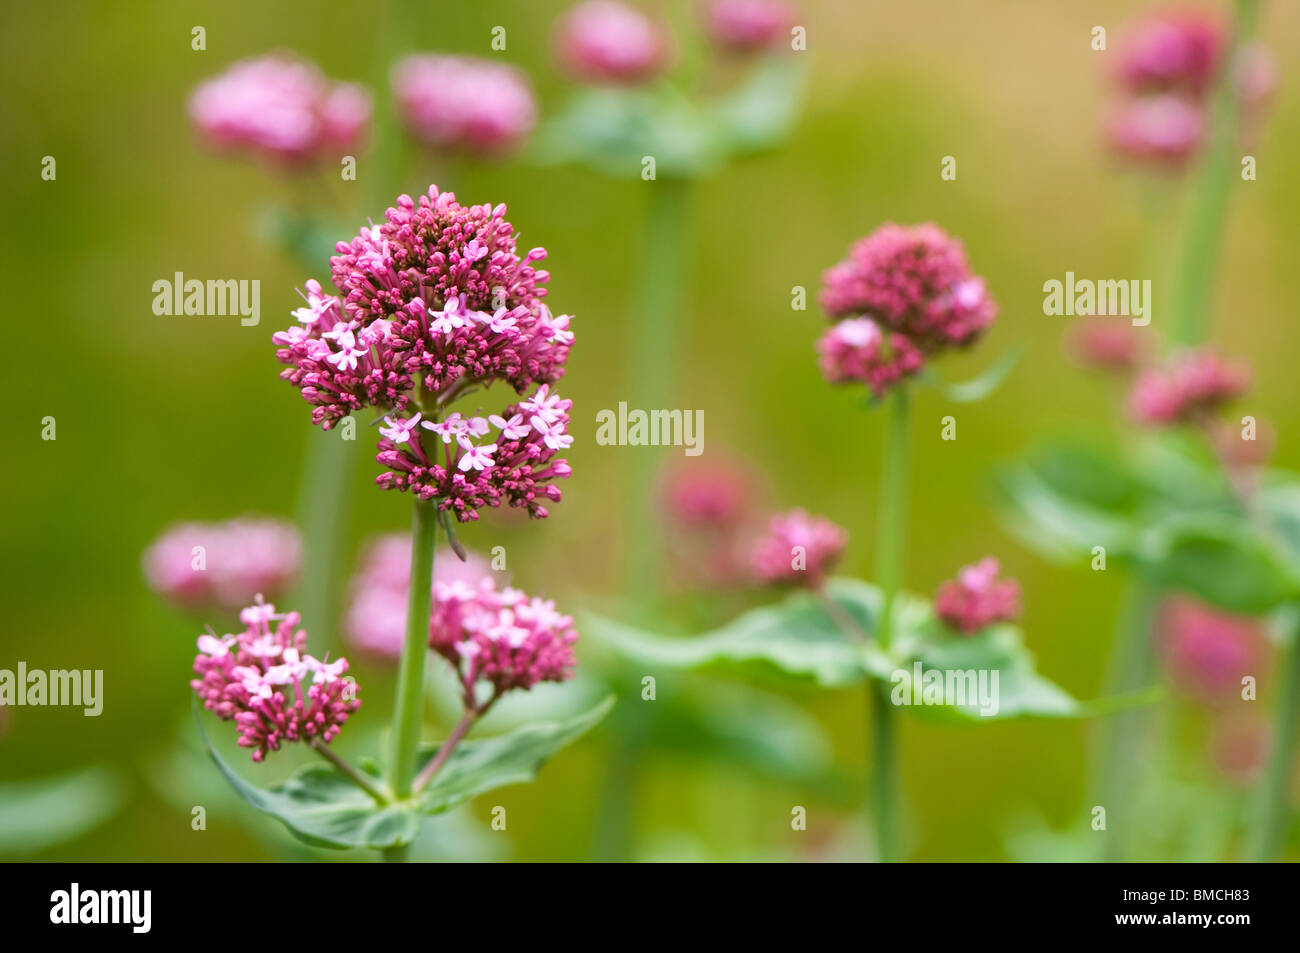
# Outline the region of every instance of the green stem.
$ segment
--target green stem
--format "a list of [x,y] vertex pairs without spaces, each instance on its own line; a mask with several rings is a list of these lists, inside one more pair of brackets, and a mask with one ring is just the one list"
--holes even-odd
[[[668,178],[640,184],[650,192],[637,291],[637,316],[628,350],[631,406],[645,410],[666,409],[677,392],[675,371],[683,350],[680,336],[685,305],[692,186],[688,180]],[[627,592],[643,607],[655,604],[661,572],[661,539],[652,504],[656,472],[663,453],[642,446],[631,451],[632,476],[626,511],[625,563]]]
[[363,774],[354,768],[324,742],[317,737],[312,739],[311,746],[315,751],[331,763],[336,769],[373,798],[380,804],[388,804],[388,797]]
[[1281,679],[1274,728],[1274,748],[1259,791],[1260,806],[1257,812],[1258,822],[1249,842],[1247,857],[1257,862],[1274,862],[1280,859],[1285,847],[1290,818],[1291,781],[1297,731],[1300,727],[1300,630],[1293,621],[1292,637]]
[[320,432],[314,427],[310,429],[299,500],[298,522],[303,536],[304,564],[296,595],[291,604],[296,606],[312,635],[312,642],[324,652],[334,648],[334,624],[337,618],[334,594],[338,591],[337,580],[341,541],[346,535],[349,514],[346,489],[352,466],[354,446],[352,442],[344,440],[338,430]]
[[[1105,743],[1097,775],[1097,804],[1106,808],[1107,815],[1106,860],[1119,861],[1125,857],[1135,822],[1133,808],[1136,803],[1141,779],[1149,766],[1146,750],[1150,733],[1151,714],[1145,707],[1116,714],[1106,725]],[[1155,661],[1151,643],[1151,620],[1161,593],[1158,588],[1140,578],[1130,582],[1113,647],[1106,681],[1110,694],[1120,695],[1146,688],[1155,677]]]
[[428,654],[429,627],[435,544],[439,519],[436,500],[417,500],[414,509],[406,630],[399,669],[393,724],[393,742],[390,772],[390,786],[396,799],[405,799],[411,795],[416,768],[422,720],[426,659]]
[[1188,218],[1178,258],[1172,308],[1174,324],[1171,337],[1174,344],[1187,347],[1197,346],[1205,340],[1217,258],[1238,156],[1239,108],[1235,69],[1239,53],[1254,33],[1258,18],[1259,0],[1237,0],[1233,44],[1219,79],[1213,104],[1211,136],[1189,200]]
[[[876,636],[880,649],[887,652],[891,644],[895,603],[902,584],[904,556],[909,452],[908,426],[909,410],[907,392],[899,387],[890,398],[883,451],[883,469],[877,517],[876,576],[882,591],[882,601]],[[886,692],[873,680],[867,683],[872,720],[872,761],[869,782],[880,862],[894,862],[901,859],[900,838],[900,804],[896,716]]]
[[393,863],[397,863],[406,862],[409,854],[409,844],[404,844],[391,847],[383,850],[382,854],[384,862]]

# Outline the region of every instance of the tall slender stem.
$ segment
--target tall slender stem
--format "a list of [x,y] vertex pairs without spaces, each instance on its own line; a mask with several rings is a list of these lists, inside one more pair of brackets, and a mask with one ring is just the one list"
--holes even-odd
[[[650,192],[640,264],[635,325],[627,354],[632,406],[643,410],[666,409],[678,392],[675,370],[682,358],[681,332],[687,274],[692,186],[688,180],[668,178],[640,184]],[[650,447],[631,449],[632,482],[627,498],[625,550],[627,589],[641,607],[654,605],[662,572],[659,533],[651,503],[657,466],[663,455]]]
[[312,634],[313,642],[323,650],[334,649],[334,626],[337,616],[334,599],[341,541],[346,534],[349,514],[346,490],[355,448],[351,441],[345,441],[337,430],[318,432],[313,426],[309,434],[298,508],[298,521],[303,537],[304,567],[294,603]]
[[[902,584],[906,520],[909,443],[908,435],[909,409],[907,393],[901,386],[890,396],[883,452],[883,469],[877,515],[876,578],[882,592],[880,617],[877,624],[876,639],[882,651],[888,651],[892,638],[895,603]],[[901,859],[900,838],[900,805],[896,716],[886,692],[873,680],[867,684],[872,722],[872,760],[869,783],[879,856],[881,862],[894,862]]]
[[1291,638],[1284,670],[1278,686],[1279,695],[1274,726],[1274,746],[1259,792],[1259,806],[1256,813],[1257,825],[1249,838],[1247,859],[1262,862],[1278,861],[1285,847],[1290,815],[1291,784],[1297,732],[1300,728],[1300,627],[1293,619]]
[[438,751],[415,780],[413,791],[418,793],[429,783],[437,772],[449,758],[452,752],[469,731],[479,716],[479,712],[473,709],[466,711],[449,736],[440,747]]
[[1236,71],[1238,55],[1255,31],[1259,9],[1259,0],[1236,0],[1234,39],[1226,67],[1221,72],[1214,98],[1210,139],[1191,195],[1187,221],[1179,254],[1174,288],[1172,341],[1179,346],[1197,346],[1205,339],[1216,265],[1238,153],[1239,123],[1239,99]]
[[428,651],[432,580],[434,567],[434,548],[439,520],[436,500],[417,500],[414,509],[406,630],[399,669],[394,715],[390,783],[394,796],[403,800],[411,795],[417,760],[423,705],[426,662]]

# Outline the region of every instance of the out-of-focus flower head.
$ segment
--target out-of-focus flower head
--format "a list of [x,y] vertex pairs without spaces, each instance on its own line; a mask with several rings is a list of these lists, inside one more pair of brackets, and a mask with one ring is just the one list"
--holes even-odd
[[1000,564],[996,558],[988,556],[973,565],[962,567],[956,579],[944,583],[937,592],[934,601],[935,615],[953,629],[964,634],[971,634],[993,623],[1012,621],[1019,617],[1021,610],[1021,591],[1019,583],[1014,580],[999,580]]
[[1129,374],[1141,365],[1147,352],[1146,343],[1141,331],[1127,319],[1089,318],[1074,324],[1067,338],[1067,352],[1073,360],[1087,368],[1121,374]]
[[848,540],[848,532],[829,520],[810,516],[804,509],[796,509],[771,518],[766,532],[753,545],[751,561],[757,579],[764,584],[794,585],[815,589],[820,588],[828,572],[842,555]]
[[904,334],[884,333],[873,320],[864,318],[845,318],[827,330],[817,344],[820,368],[826,380],[831,383],[859,382],[867,386],[877,399],[902,380],[917,373],[924,366],[924,354]]
[[207,708],[223,720],[235,720],[239,746],[253,749],[252,760],[260,761],[286,743],[317,740],[327,744],[335,738],[351,713],[360,708],[355,680],[343,678],[349,666],[345,658],[324,662],[306,653],[307,634],[297,627],[301,617],[295,612],[281,615],[260,599],[239,614],[245,629],[237,634],[200,636],[191,686]]
[[888,330],[902,335],[926,354],[969,345],[994,321],[999,309],[988,293],[984,280],[972,272],[961,243],[934,223],[906,227],[889,222],[852,245],[848,257],[825,272],[820,301],[832,318],[865,317]]
[[401,59],[392,70],[392,84],[400,117],[411,134],[420,141],[436,148],[484,156],[504,154],[520,143],[536,124],[537,110],[533,93],[525,75],[513,67],[472,57],[420,54]]
[[1149,426],[1161,426],[1202,421],[1225,404],[1239,397],[1250,388],[1250,372],[1243,364],[1228,361],[1210,349],[1201,349],[1177,355],[1164,365],[1144,371],[1138,378],[1129,395],[1129,410],[1136,421]]
[[576,78],[585,82],[622,85],[637,85],[655,77],[667,66],[671,51],[671,40],[666,30],[641,11],[616,0],[586,0],[565,13],[558,26],[555,41],[557,53],[563,66]]
[[[293,313],[300,325],[273,335],[285,378],[313,405],[313,421],[328,430],[343,417],[369,406],[392,412],[380,432],[378,461],[390,470],[376,479],[382,488],[414,491],[464,520],[477,519],[479,507],[506,504],[526,509],[534,518],[548,515],[543,502],[560,500],[560,490],[550,481],[569,476],[569,464],[555,455],[572,444],[567,428],[570,403],[549,390],[562,375],[573,340],[569,315],[554,315],[543,301],[548,273],[533,266],[547,254],[538,247],[520,257],[504,205],[463,206],[433,185],[417,203],[403,194],[382,224],[365,227],[350,243],[340,243],[330,265],[338,296],[326,295],[318,282],[309,280],[303,295],[306,305]],[[533,394],[495,415],[466,417],[446,410],[461,394],[502,381],[521,395],[537,385]]]
[[1122,84],[1134,92],[1179,90],[1199,95],[1206,91],[1221,64],[1226,45],[1226,35],[1221,21],[1196,11],[1179,11],[1160,14],[1140,24],[1127,36],[1119,54],[1119,73]]
[[692,461],[671,467],[666,473],[662,495],[666,515],[671,522],[688,530],[701,529],[734,530],[742,524],[749,514],[753,493],[753,478],[748,470],[732,463],[706,463]]
[[1179,596],[1165,600],[1158,614],[1156,629],[1157,646],[1164,665],[1175,685],[1189,695],[1205,703],[1222,703],[1240,697],[1242,677],[1249,675],[1258,678],[1265,663],[1265,640],[1256,620],[1222,612],[1189,597]]
[[368,93],[357,85],[328,81],[315,66],[290,56],[275,54],[236,63],[222,73],[198,85],[189,101],[189,115],[207,142],[221,150],[246,150],[286,166],[298,166],[353,151],[361,144],[370,122],[371,104]]
[[231,612],[246,605],[258,592],[273,596],[286,590],[298,574],[301,552],[299,533],[290,523],[269,519],[241,518],[219,523],[185,523],[170,528],[150,545],[142,557],[143,571],[150,588],[186,609],[209,608]]
[[497,589],[491,576],[482,578],[476,585],[464,581],[442,582],[435,580],[430,643],[431,648],[447,659],[456,670],[469,703],[478,707],[477,686],[490,686],[493,698],[513,689],[527,690],[542,681],[560,682],[571,678],[576,661],[572,648],[579,637],[571,617],[558,613],[552,601],[531,597],[514,588]]
[[1203,107],[1179,94],[1159,94],[1124,101],[1107,123],[1107,132],[1112,144],[1118,152],[1134,159],[1154,161],[1180,167],[1196,154],[1204,138],[1206,125]]
[[[344,617],[344,631],[349,640],[358,650],[370,656],[398,661],[403,648],[411,556],[411,537],[406,532],[384,535],[370,543],[363,552],[358,570],[351,583],[351,600]],[[488,561],[478,553],[468,552],[463,562],[449,548],[439,547],[435,553],[435,579],[446,583],[459,582],[475,585],[492,573]]]
[[1268,756],[1272,746],[1272,732],[1268,723],[1261,718],[1248,716],[1236,717],[1223,716],[1216,719],[1210,734],[1210,750],[1212,761],[1222,774],[1235,784],[1244,788],[1252,787],[1258,780],[1268,762]]
[[712,41],[724,50],[735,53],[748,54],[772,47],[787,35],[795,20],[795,9],[785,0],[708,0],[704,9],[705,26]]

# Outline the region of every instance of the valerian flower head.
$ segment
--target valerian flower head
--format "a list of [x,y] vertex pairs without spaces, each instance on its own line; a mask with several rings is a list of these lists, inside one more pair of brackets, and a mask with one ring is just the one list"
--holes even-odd
[[1163,13],[1140,24],[1129,35],[1121,46],[1118,67],[1121,82],[1134,93],[1181,91],[1199,95],[1206,91],[1221,63],[1226,45],[1223,26],[1218,20],[1196,11]]
[[663,29],[640,10],[615,0],[585,0],[566,13],[557,27],[555,43],[561,64],[576,78],[585,82],[622,85],[637,85],[655,77],[666,67],[670,54],[670,38]]
[[953,629],[964,634],[971,634],[995,622],[1012,621],[1019,617],[1021,592],[1018,581],[998,579],[1000,564],[996,558],[990,556],[973,565],[962,567],[956,579],[944,583],[935,595],[934,608],[936,616]]
[[189,115],[207,142],[222,150],[246,150],[287,167],[298,166],[355,151],[366,134],[371,112],[370,99],[364,88],[351,84],[329,82],[313,65],[285,55],[270,55],[233,64],[223,73],[198,85],[189,101]]
[[498,589],[490,576],[485,576],[476,584],[460,581],[435,581],[429,645],[455,668],[468,700],[474,700],[479,686],[489,686],[494,698],[513,689],[527,690],[542,681],[560,682],[571,678],[576,661],[572,648],[579,637],[571,617],[558,613],[552,601],[531,597],[511,587]]
[[[370,656],[398,661],[403,649],[411,557],[411,536],[407,532],[382,536],[366,547],[351,586],[351,600],[344,618],[344,632],[354,647]],[[435,553],[435,578],[444,583],[461,582],[475,586],[492,572],[486,558],[471,551],[463,562],[449,548],[441,547]]]
[[1067,338],[1066,347],[1068,355],[1077,363],[1089,369],[1127,375],[1137,369],[1144,360],[1147,350],[1141,329],[1132,325],[1129,320],[1099,317],[1084,320],[1073,326]]
[[516,147],[535,126],[538,112],[531,87],[523,73],[508,65],[470,57],[423,54],[408,57],[397,63],[392,72],[392,84],[400,117],[408,130],[417,140],[436,148],[482,156],[500,155]]
[[880,397],[902,380],[917,373],[924,366],[924,354],[903,334],[882,332],[879,326],[869,318],[846,318],[826,331],[817,344],[820,368],[826,380],[835,384],[853,381],[866,384],[875,397]]
[[1206,125],[1203,107],[1179,94],[1168,93],[1131,99],[1121,104],[1108,120],[1107,133],[1113,147],[1128,158],[1181,166],[1196,154],[1204,138]]
[[210,608],[232,612],[245,605],[258,593],[273,595],[285,591],[293,581],[299,571],[301,550],[299,534],[291,524],[273,519],[241,518],[219,523],[187,523],[172,527],[150,545],[143,555],[143,570],[150,587],[163,596],[187,609]]
[[1210,349],[1201,349],[1178,354],[1163,366],[1150,369],[1140,375],[1129,394],[1129,409],[1135,420],[1149,426],[1165,426],[1174,424],[1199,422],[1247,391],[1250,385],[1250,370],[1243,364],[1228,361]]
[[1156,634],[1157,645],[1166,668],[1176,686],[1188,694],[1206,703],[1222,702],[1237,697],[1244,675],[1258,675],[1265,661],[1265,639],[1256,620],[1219,611],[1188,597],[1172,597],[1163,604],[1157,617]]
[[825,272],[820,301],[832,318],[867,318],[884,330],[902,336],[924,354],[933,354],[948,348],[969,346],[995,320],[998,310],[982,279],[972,272],[961,243],[933,224],[906,226],[888,223],[852,245],[848,257]]
[[749,54],[776,46],[787,36],[795,18],[794,8],[785,0],[710,0],[705,7],[705,26],[712,41],[726,51],[741,54]]
[[764,584],[801,586],[815,589],[820,588],[828,572],[840,558],[848,542],[848,532],[829,520],[810,516],[804,509],[795,509],[771,519],[766,532],[754,545],[750,562],[758,580]]
[[[478,507],[506,504],[527,509],[535,518],[547,515],[543,500],[559,501],[561,491],[549,481],[569,476],[568,463],[554,456],[573,442],[567,431],[569,403],[549,391],[562,374],[574,338],[568,315],[554,315],[544,302],[548,272],[534,267],[547,253],[538,247],[520,256],[504,205],[463,206],[434,186],[416,202],[402,195],[381,224],[364,227],[353,241],[339,244],[330,265],[337,295],[326,295],[318,282],[309,281],[295,315],[300,325],[273,335],[284,379],[297,386],[313,408],[313,421],[328,430],[347,415],[371,406],[384,412],[378,460],[392,471],[377,479],[383,488],[415,491],[465,520],[476,519]],[[464,418],[446,408],[463,393],[503,382],[521,395],[537,386],[536,392],[496,416]],[[502,420],[502,432],[496,440],[485,439],[489,418]]]
[[317,740],[327,744],[335,738],[352,712],[360,708],[355,681],[343,677],[349,668],[346,659],[320,660],[306,653],[307,633],[298,628],[298,613],[276,614],[274,606],[260,601],[242,611],[239,618],[246,628],[238,634],[200,636],[191,685],[205,707],[223,720],[235,720],[239,746],[253,749],[252,760],[260,761],[286,743]]

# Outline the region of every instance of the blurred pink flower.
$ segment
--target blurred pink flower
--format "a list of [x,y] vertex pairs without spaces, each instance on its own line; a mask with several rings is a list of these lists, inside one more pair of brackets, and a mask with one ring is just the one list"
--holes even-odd
[[667,471],[663,492],[666,516],[675,524],[687,529],[703,528],[732,530],[740,526],[748,515],[752,494],[752,476],[747,469],[728,463],[690,463],[675,465]]
[[918,372],[924,366],[924,355],[904,334],[892,333],[886,336],[870,318],[846,318],[826,331],[817,344],[820,368],[826,380],[831,383],[859,382],[868,386],[877,399],[902,380]]
[[1268,722],[1256,717],[1233,717],[1221,716],[1215,721],[1210,734],[1210,750],[1212,761],[1221,773],[1239,787],[1251,787],[1258,781],[1264,770],[1272,747],[1272,730]]
[[1258,623],[1250,618],[1221,612],[1189,597],[1170,597],[1161,607],[1156,622],[1157,646],[1167,671],[1175,685],[1190,696],[1207,703],[1221,703],[1240,697],[1242,677],[1249,675],[1258,678],[1265,661],[1265,642]]
[[[362,555],[359,568],[351,584],[351,600],[344,617],[344,631],[350,642],[359,650],[369,655],[397,661],[400,657],[404,638],[410,567],[411,539],[408,533],[395,533],[378,538],[368,545]],[[475,586],[491,573],[488,560],[471,551],[463,563],[449,548],[441,547],[435,552],[434,579],[448,583],[459,582]]]
[[758,580],[765,584],[785,584],[817,589],[823,584],[826,575],[842,555],[848,540],[847,532],[829,520],[810,516],[804,509],[796,509],[771,519],[766,533],[753,545],[751,562]]
[[286,590],[298,574],[301,547],[297,530],[286,522],[270,519],[241,518],[219,523],[187,523],[172,527],[150,545],[143,555],[142,563],[147,582],[154,591],[187,609],[209,608],[232,611],[246,605],[260,592],[272,598]]
[[784,0],[708,0],[705,10],[705,24],[711,39],[721,48],[738,53],[751,53],[774,46],[783,38],[794,23],[795,11],[792,5]]
[[1211,83],[1224,55],[1226,38],[1223,26],[1218,19],[1195,10],[1166,12],[1142,22],[1126,37],[1119,54],[1119,71],[1121,82],[1131,90],[1138,92],[1181,90],[1200,96]]
[[1135,420],[1146,425],[1159,426],[1199,421],[1248,390],[1250,385],[1250,372],[1244,364],[1229,362],[1208,348],[1177,355],[1163,366],[1143,371],[1129,394],[1129,409]]
[[1205,133],[1204,107],[1175,93],[1133,98],[1125,102],[1107,123],[1107,132],[1111,143],[1117,151],[1131,158],[1158,161],[1177,167],[1186,162],[1197,152]]
[[296,612],[280,615],[260,601],[240,615],[247,628],[237,635],[200,635],[193,669],[198,676],[190,684],[206,708],[223,720],[235,720],[241,747],[253,748],[252,761],[262,761],[268,752],[278,750],[285,743],[318,740],[325,743],[332,741],[348,718],[362,704],[355,698],[359,689],[353,680],[342,678],[348,668],[347,660],[321,661],[306,653],[307,635],[298,625],[301,617]]
[[933,223],[906,227],[889,222],[853,244],[847,258],[824,272],[820,303],[835,318],[865,316],[888,330],[904,335],[925,353],[970,345],[993,321],[999,312],[982,279],[972,272],[961,244]]
[[1079,322],[1072,327],[1067,338],[1067,351],[1074,361],[1091,369],[1128,374],[1135,370],[1143,361],[1147,348],[1141,330],[1126,319],[1090,318]]
[[567,12],[558,23],[555,42],[559,59],[568,71],[578,79],[585,82],[636,85],[655,77],[667,66],[670,53],[670,40],[666,31],[638,9],[614,0],[586,0]]
[[1014,580],[999,580],[1000,562],[990,555],[974,565],[962,567],[956,579],[946,582],[939,588],[934,601],[934,613],[950,627],[964,634],[971,634],[995,622],[1012,621],[1019,617],[1021,592],[1019,583]]
[[206,141],[223,150],[246,150],[286,166],[295,166],[336,157],[359,147],[369,125],[371,105],[368,93],[360,86],[330,82],[312,65],[291,56],[274,54],[236,63],[221,74],[199,84],[189,100],[189,114]]
[[402,59],[392,70],[392,84],[400,117],[414,138],[434,147],[480,155],[501,155],[518,145],[535,126],[538,111],[530,85],[523,73],[511,66],[464,56],[421,54]]

